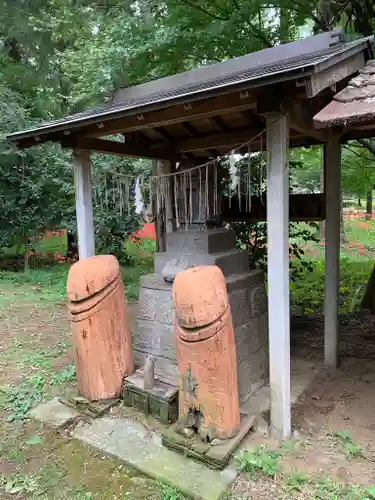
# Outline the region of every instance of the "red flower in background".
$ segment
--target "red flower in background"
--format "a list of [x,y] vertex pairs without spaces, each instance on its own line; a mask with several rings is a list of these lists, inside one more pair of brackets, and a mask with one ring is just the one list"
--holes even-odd
[[60,263],[64,263],[66,260],[65,256],[62,255],[58,252],[56,252],[55,255],[56,260]]

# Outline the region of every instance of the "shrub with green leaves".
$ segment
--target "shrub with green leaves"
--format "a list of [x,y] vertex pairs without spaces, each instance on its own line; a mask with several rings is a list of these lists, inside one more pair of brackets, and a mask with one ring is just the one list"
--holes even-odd
[[10,413],[8,420],[10,422],[24,419],[28,411],[40,403],[45,395],[45,379],[41,376],[31,376],[26,378],[25,382],[19,387],[12,387],[2,388],[0,394],[0,405]]
[[[242,221],[229,224],[236,234],[237,242],[237,247],[248,251],[250,268],[254,269],[258,268],[266,270],[267,266],[267,247],[268,243],[267,222],[261,222],[253,223]],[[302,224],[294,222],[290,222],[289,227],[289,253],[290,259],[291,279],[295,280],[308,272],[313,271],[314,265],[310,258],[306,260],[303,247],[308,243],[317,242],[318,240],[316,236],[318,228],[317,223],[310,223]],[[245,156],[236,164],[242,179],[250,178],[251,182],[250,188],[251,192],[251,196],[255,196],[261,199],[266,203],[266,188],[267,158],[266,154],[261,153],[257,155],[252,155],[250,159],[251,165],[250,175],[249,172],[249,157]],[[228,172],[222,167],[223,174],[222,179],[222,187],[224,193],[228,192]],[[290,161],[290,177],[300,162],[296,160]],[[293,193],[296,187],[291,181],[290,193]],[[246,199],[248,193],[242,191],[241,195],[242,199]]]
[[[312,272],[315,266],[313,260],[305,258],[304,245],[318,241],[316,237],[317,227],[316,223],[302,224],[291,222],[289,225],[289,255],[290,259],[289,264],[291,272],[291,279],[295,281],[303,276],[308,272]],[[267,224],[262,222],[256,223],[237,222],[230,225],[235,232],[237,239],[237,247],[248,250],[250,268],[254,269],[258,268],[266,270],[267,266]]]

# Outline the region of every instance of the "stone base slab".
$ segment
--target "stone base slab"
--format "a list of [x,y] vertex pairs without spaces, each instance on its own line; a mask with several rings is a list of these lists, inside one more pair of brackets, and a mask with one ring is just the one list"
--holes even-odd
[[224,494],[234,481],[237,475],[234,465],[229,466],[221,471],[213,470],[204,465],[171,450],[163,446],[161,436],[149,430],[141,423],[122,418],[117,419],[105,417],[94,421],[89,425],[78,425],[73,433],[73,437],[82,441],[108,455],[113,457],[138,470],[142,473],[177,489],[190,498],[202,500],[218,500]]
[[58,397],[57,397],[47,402],[42,404],[41,404],[34,409],[29,412],[28,416],[47,425],[61,429],[66,427],[78,417],[79,417],[79,412],[76,410],[63,404]]

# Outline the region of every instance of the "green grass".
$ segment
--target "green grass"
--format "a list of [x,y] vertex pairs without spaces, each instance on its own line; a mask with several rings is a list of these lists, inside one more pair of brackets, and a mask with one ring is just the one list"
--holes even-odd
[[[10,475],[0,474],[0,488],[3,487],[4,491],[10,495],[20,498],[18,495],[31,500],[52,500],[52,498],[66,498],[70,500],[100,500],[103,498],[97,493],[92,492],[83,486],[76,488],[63,489],[66,496],[60,497],[59,485],[63,482],[66,471],[61,467],[57,465],[46,464],[37,473],[27,473],[17,472]],[[151,500],[186,500],[188,499],[175,489],[158,483],[152,489],[148,483],[142,489],[143,481],[140,480],[141,487],[132,487],[122,494],[113,497],[114,500],[128,500],[147,498]]]
[[[57,264],[53,266],[48,266],[41,269],[31,269],[26,272],[16,272],[0,271],[0,287],[9,285],[15,287],[18,294],[33,301],[44,302],[56,302],[66,300],[66,285],[69,268],[69,264]],[[122,267],[122,274],[125,287],[127,300],[132,301],[137,300],[138,296],[140,276],[152,272],[153,268],[153,261],[152,256],[142,254],[140,255],[134,254],[134,266]]]
[[[365,220],[360,219],[356,220],[350,220],[345,222],[346,234],[348,241],[354,241],[364,245],[365,248],[370,250],[375,251],[375,220]],[[368,227],[366,228],[366,224]]]
[[368,487],[352,484],[344,484],[338,483],[326,476],[323,475],[317,478],[313,478],[310,482],[314,492],[314,500],[375,500],[375,487]]
[[269,449],[265,446],[260,446],[251,451],[246,451],[236,457],[239,468],[242,472],[247,472],[251,477],[261,472],[264,476],[275,477],[278,471],[278,465],[281,455],[280,453]]
[[330,435],[334,439],[335,443],[341,445],[344,450],[346,454],[348,459],[351,460],[354,458],[364,458],[364,451],[361,446],[356,444],[353,440],[351,431],[347,429],[342,429],[344,430],[335,431]]
[[152,272],[152,266],[145,265],[141,266],[137,265],[133,267],[122,267],[122,275],[126,293],[126,297],[129,302],[138,300],[139,287],[140,281],[141,276]]
[[69,342],[60,342],[53,346],[47,349],[37,347],[35,344],[35,339],[33,336],[29,337],[12,338],[9,342],[6,350],[1,357],[1,361],[10,363],[17,368],[23,370],[28,366],[34,369],[45,371],[51,368],[53,360],[66,352],[71,346]]
[[284,490],[288,493],[302,492],[305,487],[310,483],[311,479],[307,474],[297,471],[295,471],[284,475]]
[[180,493],[177,489],[167,485],[161,483],[157,483],[160,490],[161,498],[163,500],[187,500],[185,496]]
[[29,299],[33,301],[42,302],[58,302],[66,299],[66,283],[69,267],[65,264],[58,264],[53,266],[49,266],[42,269],[30,270],[26,272],[16,272],[0,271],[0,281],[1,287],[9,285],[13,286],[17,295],[25,299]]

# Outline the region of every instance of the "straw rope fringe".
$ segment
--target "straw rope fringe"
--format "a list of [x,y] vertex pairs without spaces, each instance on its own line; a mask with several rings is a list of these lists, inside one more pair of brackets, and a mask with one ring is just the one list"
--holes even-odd
[[[224,156],[228,156],[228,167],[230,178],[228,194],[222,193],[218,172],[218,168],[221,157],[217,157],[194,167],[181,169],[148,177],[147,181],[143,175],[129,175],[109,170],[104,170],[96,173],[94,177],[98,177],[104,189],[97,189],[94,195],[102,208],[108,208],[110,194],[112,204],[118,205],[120,215],[133,212],[140,213],[140,207],[146,208],[146,204],[142,194],[144,183],[148,184],[148,193],[149,203],[155,197],[157,214],[161,214],[168,210],[168,201],[174,200],[170,207],[176,220],[177,227],[184,225],[186,229],[194,223],[202,223],[218,215],[220,204],[220,195],[228,196],[230,207],[232,196],[237,195],[239,210],[242,206],[242,196],[244,196],[246,210],[250,211],[252,190],[251,143],[260,138],[261,152],[263,152],[263,135],[275,122],[271,122],[267,127],[236,148],[229,150]],[[236,155],[247,146],[247,166],[241,177],[241,169],[237,166]],[[134,201],[129,200],[132,192]]]

